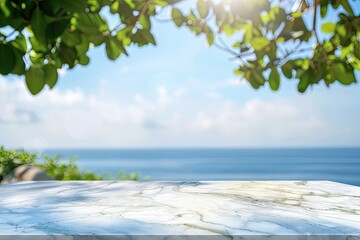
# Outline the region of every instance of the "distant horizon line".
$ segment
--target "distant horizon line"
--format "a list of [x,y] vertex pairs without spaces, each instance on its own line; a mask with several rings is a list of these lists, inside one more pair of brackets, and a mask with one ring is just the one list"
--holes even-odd
[[29,148],[27,149],[23,147],[15,148],[10,149],[23,149],[31,151],[62,151],[66,150],[77,151],[98,151],[125,150],[123,151],[130,150],[170,150],[286,150],[298,150],[305,149],[303,150],[310,149],[308,150],[315,149],[360,149],[360,146],[313,146],[315,147],[309,146],[284,146],[280,147],[102,147],[98,148],[86,147],[71,148],[62,147],[56,148],[58,147],[44,148]]

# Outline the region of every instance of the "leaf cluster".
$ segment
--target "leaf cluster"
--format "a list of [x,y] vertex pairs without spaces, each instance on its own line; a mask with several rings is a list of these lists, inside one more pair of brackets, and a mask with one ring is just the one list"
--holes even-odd
[[[239,64],[234,72],[250,83],[252,87],[256,89],[268,83],[272,90],[278,90],[281,78],[298,79],[298,92],[305,92],[309,86],[323,82],[328,86],[336,82],[346,85],[356,82],[355,71],[360,71],[360,17],[354,14],[354,10],[347,0],[301,0],[291,1],[295,4],[300,3],[298,8],[294,10],[275,1],[260,0],[246,1],[226,1],[198,0],[196,8],[192,10],[186,15],[177,8],[172,8],[172,17],[175,25],[187,27],[197,35],[204,34],[209,45],[214,45],[232,54]],[[339,10],[338,19],[331,22],[324,22],[320,20],[326,17],[328,9]],[[222,38],[223,35],[239,39],[228,46]],[[321,32],[317,28],[318,23],[322,25]],[[218,37],[219,43],[214,40],[214,35]],[[306,18],[312,22],[307,24]]]
[[[304,92],[311,85],[324,83],[328,86],[336,82],[346,85],[356,82],[355,71],[360,71],[360,16],[355,14],[356,6],[360,7],[359,0],[355,0],[350,4],[349,0],[289,0],[290,4],[283,4],[283,1],[267,0],[240,1],[234,0],[197,0],[194,5],[185,15],[176,4],[185,0],[10,0],[0,0],[0,75],[10,74],[25,75],[26,85],[32,94],[38,94],[47,84],[50,89],[54,87],[58,79],[58,69],[65,67],[71,69],[78,65],[88,65],[90,60],[87,54],[90,48],[105,45],[106,55],[112,61],[123,55],[128,55],[127,48],[132,45],[140,47],[149,44],[156,45],[156,41],[151,31],[153,18],[165,9],[170,7],[171,19],[177,27],[184,27],[198,35],[205,35],[208,45],[213,45],[230,53],[239,64],[234,73],[247,80],[255,90],[268,83],[272,91],[279,88],[281,78],[296,79],[298,83],[298,92]],[[110,14],[118,18],[118,24],[111,28],[105,16]],[[337,11],[338,17],[328,22],[323,21],[329,11]],[[6,34],[1,31],[3,27],[11,30]],[[226,42],[232,41],[229,47]],[[229,40],[223,41],[226,36]]]
[[[151,23],[150,18],[157,13],[157,7],[163,7],[169,5],[173,1],[159,0],[75,0],[0,0],[0,75],[10,74],[25,75],[26,85],[32,94],[38,94],[46,85],[51,89],[55,86],[58,79],[58,69],[65,67],[71,69],[78,65],[88,65],[90,60],[87,54],[91,46],[105,45],[107,57],[113,61],[123,54],[127,55],[127,47],[134,44],[140,47],[149,44],[156,44],[154,37],[151,32]],[[119,21],[118,25],[111,29],[104,15],[104,8],[110,8],[110,14],[116,15]],[[3,26],[11,29],[8,34],[1,32]]]

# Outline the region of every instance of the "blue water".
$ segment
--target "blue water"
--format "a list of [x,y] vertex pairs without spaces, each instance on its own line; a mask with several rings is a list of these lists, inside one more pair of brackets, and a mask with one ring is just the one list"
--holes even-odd
[[156,149],[146,150],[142,149],[114,150],[49,150],[44,152],[51,155],[61,154],[65,158],[76,156],[78,164],[82,170],[91,170],[97,173],[109,172],[116,174],[119,170],[134,171],[139,173],[143,177],[149,176],[153,180],[330,180],[360,186],[360,148],[324,148],[320,149]]

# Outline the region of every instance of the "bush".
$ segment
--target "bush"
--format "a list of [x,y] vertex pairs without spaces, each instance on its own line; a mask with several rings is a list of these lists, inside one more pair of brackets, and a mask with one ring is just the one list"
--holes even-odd
[[110,173],[106,173],[102,175],[97,174],[91,171],[81,171],[76,164],[76,158],[71,158],[66,161],[61,161],[61,156],[59,155],[53,157],[46,155],[43,157],[42,161],[37,161],[40,155],[36,153],[31,153],[21,149],[13,150],[6,150],[4,147],[0,146],[0,181],[7,175],[11,173],[16,167],[23,165],[31,165],[36,166],[42,169],[51,177],[55,180],[124,180],[139,180],[139,175],[133,172],[129,173],[120,170],[115,178]]
[[27,152],[21,149],[13,150],[11,151],[7,150],[2,146],[0,146],[0,181],[13,170],[17,167],[23,165],[34,165],[36,161],[37,155],[37,154]]

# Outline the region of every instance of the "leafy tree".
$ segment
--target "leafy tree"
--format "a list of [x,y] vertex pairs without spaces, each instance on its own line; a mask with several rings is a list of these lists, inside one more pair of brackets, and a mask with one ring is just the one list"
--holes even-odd
[[[163,9],[170,8],[172,20],[177,27],[186,27],[197,35],[205,35],[208,43],[229,52],[238,61],[239,65],[234,72],[246,80],[256,89],[268,82],[272,90],[278,90],[281,77],[298,80],[298,92],[304,92],[311,85],[323,82],[328,86],[337,81],[342,84],[347,85],[356,82],[355,71],[360,71],[360,16],[353,11],[360,9],[359,0],[286,0],[254,0],[250,1],[232,0],[202,0],[194,1],[194,7],[186,15],[177,7],[177,3],[185,0],[0,0],[0,74],[4,75],[11,74],[24,75],[27,86],[32,94],[38,94],[47,84],[52,90],[58,79],[57,70],[65,66],[71,69],[78,65],[87,65],[90,60],[87,54],[89,47],[104,45],[109,59],[114,60],[127,53],[126,49],[131,45],[143,46],[149,44],[157,45],[151,30],[151,22]],[[120,24],[110,29],[106,16],[110,14],[117,16]],[[329,11],[337,11],[338,17],[328,22],[324,22]],[[234,38],[239,39],[229,46],[225,43]],[[232,36],[228,41],[223,40],[224,36]],[[109,9],[110,13],[104,14],[104,9]]]

